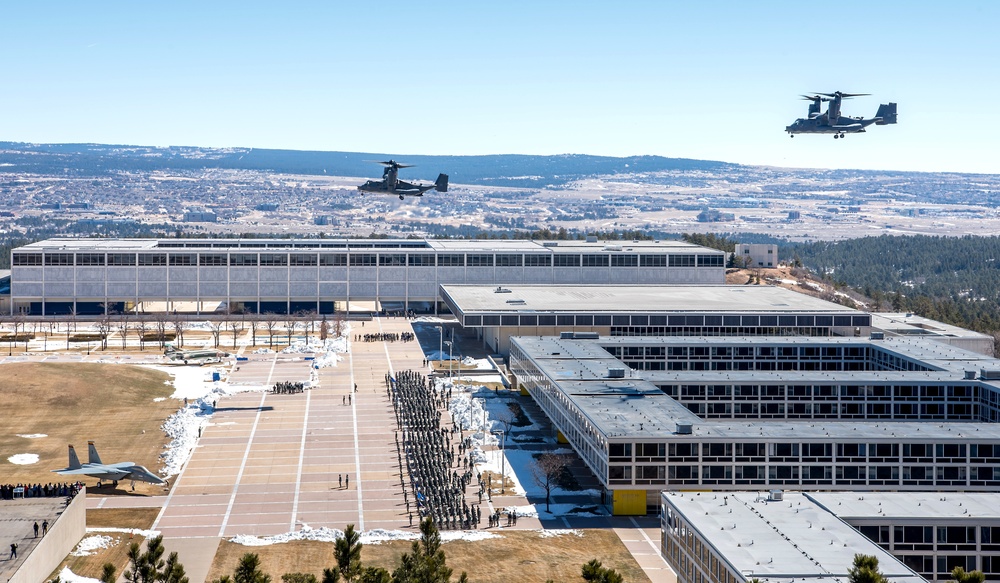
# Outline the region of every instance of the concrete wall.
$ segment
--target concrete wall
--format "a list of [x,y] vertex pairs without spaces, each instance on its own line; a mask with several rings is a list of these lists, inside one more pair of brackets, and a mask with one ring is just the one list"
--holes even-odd
[[31,553],[25,559],[21,566],[8,581],[8,583],[37,583],[45,580],[86,534],[86,499],[85,490],[79,493],[50,526],[48,534],[44,536]]

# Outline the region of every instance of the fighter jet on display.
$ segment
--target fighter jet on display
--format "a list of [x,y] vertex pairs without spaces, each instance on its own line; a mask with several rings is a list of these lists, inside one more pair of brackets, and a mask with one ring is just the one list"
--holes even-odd
[[82,465],[78,458],[73,445],[68,445],[69,464],[67,468],[52,471],[64,476],[81,475],[98,478],[97,487],[101,487],[101,480],[112,480],[116,487],[119,480],[127,479],[131,481],[133,491],[136,481],[146,482],[158,485],[165,485],[166,481],[152,473],[144,467],[131,462],[122,462],[106,464],[101,461],[93,441],[88,441],[89,457],[88,463]]
[[[792,138],[796,133],[812,133],[833,134],[835,138],[844,138],[847,133],[862,133],[870,125],[885,125],[897,123],[896,103],[881,104],[874,118],[867,119],[860,117],[841,116],[841,100],[858,96],[864,96],[870,94],[851,94],[838,91],[832,94],[818,93],[814,95],[802,95],[803,99],[811,101],[808,112],[808,117],[799,119],[785,128]],[[821,112],[822,102],[830,102],[826,112]]]
[[357,187],[359,191],[380,194],[391,194],[398,195],[399,199],[403,200],[405,196],[423,196],[424,192],[434,189],[442,193],[448,192],[448,175],[440,174],[434,184],[423,185],[406,182],[398,179],[398,169],[412,167],[412,165],[401,164],[391,159],[387,161],[378,161],[374,162],[384,166],[383,179],[379,181],[370,180]]

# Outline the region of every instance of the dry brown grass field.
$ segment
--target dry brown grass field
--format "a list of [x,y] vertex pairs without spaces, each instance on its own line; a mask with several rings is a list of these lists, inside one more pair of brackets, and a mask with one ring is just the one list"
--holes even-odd
[[[49,577],[54,578],[66,566],[77,575],[94,578],[100,578],[104,564],[109,562],[115,565],[116,571],[119,575],[128,567],[128,553],[132,542],[143,544],[144,537],[137,535],[133,536],[128,533],[107,532],[103,533],[94,533],[86,536],[99,535],[110,536],[116,543],[108,548],[95,550],[91,555],[79,557],[70,555],[65,558]],[[131,528],[145,530],[150,528],[159,512],[159,508],[145,508],[141,509],[91,509],[87,511],[86,523],[88,528]]]
[[[160,467],[159,456],[168,440],[160,428],[163,421],[178,408],[177,402],[171,399],[155,402],[156,398],[168,397],[174,390],[167,383],[170,377],[162,372],[136,366],[80,363],[12,363],[0,365],[0,391],[4,410],[0,418],[0,480],[6,483],[40,483],[71,481],[50,471],[67,466],[67,444],[73,444],[81,461],[87,462],[87,440],[94,440],[104,462],[131,461],[145,466],[155,473]],[[38,454],[39,462],[28,465],[11,464],[7,458],[22,453]],[[162,487],[136,483],[136,494],[162,494]],[[80,477],[90,488],[90,496],[110,493],[111,487],[96,489],[94,478]],[[127,493],[128,485],[120,482],[117,493]],[[44,438],[24,438],[19,435],[46,434]]]
[[[571,534],[543,538],[538,531],[505,531],[500,538],[473,542],[461,541],[447,542],[442,545],[455,580],[465,570],[473,583],[543,583],[549,579],[562,583],[581,581],[580,571],[583,564],[595,558],[622,574],[628,583],[646,583],[650,581],[612,530],[581,530],[581,537]],[[262,569],[277,582],[284,573],[295,572],[312,573],[321,577],[322,569],[334,566],[332,542],[298,541],[270,546],[250,547],[222,541],[209,574],[209,580],[232,573],[241,557],[248,551],[260,555]],[[392,541],[376,545],[365,545],[362,551],[362,562],[367,565],[394,569],[403,553],[410,552],[412,542]]]

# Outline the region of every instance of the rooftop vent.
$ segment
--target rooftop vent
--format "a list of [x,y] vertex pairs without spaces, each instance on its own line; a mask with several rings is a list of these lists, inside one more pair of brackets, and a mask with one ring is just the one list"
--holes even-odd
[[774,490],[770,490],[768,500],[771,501],[783,501],[783,490],[776,489]]
[[870,335],[870,339],[873,340],[884,340],[884,332],[871,332]]
[[574,332],[574,339],[599,339],[601,335],[597,332]]
[[589,243],[596,243],[598,240],[596,235],[588,235],[586,238],[586,242]]
[[608,251],[622,251],[622,246],[620,245],[609,244],[604,246],[603,250]]
[[511,290],[507,288],[503,288],[502,286],[498,286],[494,291],[494,293],[512,293],[512,290]]
[[688,423],[676,423],[676,433],[679,434],[688,435],[692,434],[692,424]]
[[558,242],[556,241],[546,241],[542,242],[542,247],[556,247],[558,246]]
[[1000,380],[1000,370],[992,369],[994,370],[986,369],[981,369],[981,379],[989,381]]
[[626,368],[616,367],[614,368],[608,368],[608,378],[625,378]]
[[508,299],[505,303],[512,305],[524,305],[526,304],[525,300],[521,299]]
[[563,331],[561,332],[560,333],[560,339],[573,339],[575,334],[571,331]]
[[976,377],[976,371],[974,370],[966,370],[965,373],[965,377],[963,377],[967,380],[974,380]]

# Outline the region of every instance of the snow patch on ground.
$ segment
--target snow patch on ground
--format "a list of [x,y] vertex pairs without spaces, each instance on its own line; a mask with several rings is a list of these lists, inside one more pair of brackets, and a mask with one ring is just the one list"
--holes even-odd
[[584,535],[582,531],[574,529],[548,529],[546,530],[540,530],[538,535],[542,538],[548,538],[571,535],[579,537],[583,537]]
[[40,457],[36,454],[26,453],[21,454],[16,454],[7,458],[7,461],[16,465],[29,465],[37,463]]
[[[285,543],[300,540],[306,540],[326,542],[333,542],[344,536],[342,530],[324,527],[314,529],[304,524],[301,530],[272,536],[261,537],[250,535],[237,535],[229,541],[244,546],[266,546]],[[416,531],[375,529],[368,531],[360,532],[360,543],[367,545],[376,545],[384,542],[398,540],[416,540],[420,539],[420,533]],[[476,530],[470,531],[440,531],[442,542],[461,541],[476,541],[502,537],[491,532]]]
[[87,533],[120,533],[134,535],[149,538],[157,536],[161,534],[160,531],[152,530],[129,528],[99,527],[89,527],[85,529]]
[[115,545],[116,541],[112,537],[104,535],[94,535],[86,537],[80,541],[74,550],[69,554],[79,557],[93,555],[95,550],[109,548]]
[[62,583],[101,583],[98,579],[80,576],[71,571],[67,565],[60,572],[58,576]]
[[153,402],[161,402],[166,400],[166,398],[164,397],[158,397],[153,399]]
[[47,437],[47,434],[43,434],[39,433],[37,434],[15,434],[19,437],[30,439],[34,439],[43,438]]

